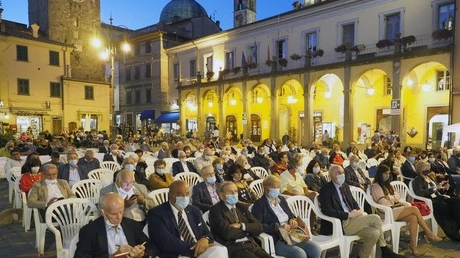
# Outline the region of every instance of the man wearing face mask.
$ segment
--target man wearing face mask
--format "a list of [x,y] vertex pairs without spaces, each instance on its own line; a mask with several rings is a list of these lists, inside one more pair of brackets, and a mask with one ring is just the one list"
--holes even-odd
[[315,243],[309,240],[303,241],[292,246],[286,244],[280,237],[278,233],[278,227],[281,227],[288,231],[299,227],[298,221],[284,198],[280,194],[280,179],[274,175],[270,175],[263,180],[264,195],[253,204],[252,213],[256,219],[262,223],[264,233],[271,235],[274,239],[276,255],[279,255],[288,258],[308,258],[319,258],[321,253],[321,248]]
[[102,145],[99,149],[98,153],[102,153],[106,154],[110,152],[109,142],[108,140],[104,140]]
[[455,175],[456,174],[460,174],[460,151],[457,147],[453,149],[453,153],[450,157],[447,162],[449,166],[451,173]]
[[270,166],[276,164],[266,155],[265,148],[263,145],[257,148],[257,151],[252,159],[252,166],[256,167],[256,166],[265,168],[268,172]]
[[114,161],[121,165],[123,162],[123,158],[120,152],[118,151],[119,147],[116,143],[110,145],[110,152],[104,155],[103,160],[104,161]]
[[238,202],[238,190],[236,186],[233,182],[225,182],[221,184],[219,194],[221,201],[210,208],[209,219],[211,231],[218,242],[226,246],[228,250],[228,254],[230,258],[258,258],[270,258],[271,256],[264,251],[254,240],[254,237],[262,233],[263,228],[259,221],[249,212],[247,206]]
[[184,256],[204,258],[221,257],[228,257],[226,248],[222,246],[213,245],[214,239],[207,227],[198,208],[189,204],[189,188],[186,182],[181,180],[177,180],[170,185],[168,197],[169,201],[162,204],[150,210],[148,214],[148,223],[149,235],[152,241],[158,248],[160,253],[158,257],[172,258],[180,255]]
[[71,187],[77,182],[84,179],[88,179],[88,174],[84,172],[82,168],[81,168],[77,165],[78,161],[78,155],[75,153],[69,153],[67,156],[68,164],[63,165],[58,168],[59,170],[58,175],[58,179],[63,179],[67,181]]
[[123,198],[125,207],[123,215],[124,217],[132,219],[138,222],[142,225],[145,225],[146,211],[154,206],[154,201],[148,194],[146,187],[142,185],[135,183],[134,179],[134,175],[132,172],[125,169],[120,171],[117,175],[115,182],[101,189],[100,194],[102,196],[111,192],[117,193]]
[[359,187],[365,191],[366,191],[367,188],[371,183],[370,179],[364,175],[364,173],[358,165],[359,159],[357,156],[354,155],[349,158],[350,163],[349,167],[348,165],[344,170],[345,172],[345,182],[349,185]]
[[[329,175],[332,180],[320,189],[319,201],[321,205],[322,212],[326,215],[340,219],[342,222],[343,231],[345,235],[358,235],[363,241],[362,247],[359,251],[359,258],[369,257],[372,251],[373,246],[378,245],[381,249],[382,257],[404,257],[395,253],[387,247],[382,229],[382,222],[379,216],[375,214],[368,215],[361,210],[352,195],[349,187],[345,182],[345,176],[343,168],[337,165],[331,165],[329,171]],[[332,223],[322,220],[321,223],[321,235],[330,235],[332,232]]]
[[166,171],[166,163],[163,159],[159,159],[154,162],[155,173],[150,174],[149,180],[153,190],[164,188],[168,188],[174,180],[174,177],[168,172],[170,171]]
[[4,171],[6,172],[10,170],[11,168],[16,167],[21,167],[24,165],[25,161],[25,159],[21,159],[21,154],[19,150],[18,149],[15,149],[11,150],[11,158],[8,158],[4,166]]
[[218,191],[220,184],[216,182],[216,177],[213,166],[205,166],[201,173],[204,181],[199,183],[193,187],[192,198],[192,204],[197,207],[200,208],[203,213],[207,211],[215,204],[219,202],[219,198]]
[[302,177],[297,171],[299,167],[299,160],[294,158],[289,160],[287,167],[287,170],[283,172],[280,176],[281,184],[280,189],[281,187],[281,193],[288,195],[304,195],[313,201],[318,192],[309,190],[308,187]]
[[58,170],[56,166],[52,164],[49,164],[44,167],[43,175],[44,173],[44,179],[39,181],[35,182],[30,192],[28,200],[28,208],[35,208],[39,209],[43,219],[44,217],[46,208],[53,203],[61,199],[74,198],[76,197],[66,180],[57,179],[58,174]]
[[212,165],[213,159],[214,161],[214,156],[213,151],[209,148],[205,148],[202,156],[195,159],[195,167],[199,174],[204,166]]
[[85,151],[84,157],[81,157],[78,161],[77,165],[83,170],[85,174],[88,174],[92,170],[100,168],[100,163],[98,159],[94,158],[94,152],[91,150],[89,149]]
[[0,157],[4,157],[11,158],[11,152],[14,148],[14,142],[12,141],[8,141],[5,146],[4,148],[0,148]]
[[[127,253],[125,257],[148,257],[145,244],[149,242],[148,237],[143,233],[141,225],[130,219],[123,216],[124,204],[122,197],[115,193],[109,193],[101,197],[99,206],[103,215],[86,225],[79,231],[79,239],[74,257],[107,257],[111,258],[122,253]],[[157,253],[151,255],[155,257]]]
[[410,180],[414,179],[417,175],[415,168],[416,162],[416,153],[414,152],[409,152],[408,151],[406,160],[401,167],[401,172],[404,178],[404,182],[408,185]]
[[179,151],[178,154],[179,161],[174,162],[172,165],[172,170],[173,176],[181,172],[193,172],[197,173],[197,172],[193,164],[185,159],[188,157],[184,151]]

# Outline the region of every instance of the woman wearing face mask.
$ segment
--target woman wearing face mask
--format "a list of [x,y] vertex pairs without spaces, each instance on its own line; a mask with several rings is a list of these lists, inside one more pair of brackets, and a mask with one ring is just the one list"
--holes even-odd
[[240,202],[245,203],[249,205],[253,203],[254,201],[258,199],[256,195],[249,187],[246,181],[243,177],[243,174],[244,168],[237,164],[232,165],[227,172],[227,181],[233,181],[236,186],[238,190],[238,198]]
[[216,178],[218,183],[222,183],[222,182],[226,181],[227,177],[226,171],[224,169],[224,162],[220,157],[213,159],[212,165],[216,174]]
[[174,178],[170,173],[170,172],[166,170],[166,163],[163,159],[159,159],[154,162],[155,173],[150,174],[149,180],[153,190],[164,188],[168,188],[174,180]]
[[451,240],[460,241],[460,208],[460,198],[446,196],[445,193],[452,187],[446,180],[438,182],[434,174],[431,170],[431,166],[426,162],[421,161],[416,164],[416,171],[417,175],[412,182],[413,190],[416,195],[431,199],[432,200],[434,216],[436,220],[445,233]]
[[[417,241],[418,225],[424,230],[427,241],[440,242],[442,239],[436,236],[429,228],[416,206],[405,206],[405,204],[399,202],[400,198],[399,194],[394,189],[390,183],[391,172],[388,166],[380,164],[377,168],[375,177],[372,185],[371,186],[371,195],[374,201],[382,205],[392,207],[393,212],[393,216],[396,221],[404,221],[409,223],[410,241],[409,248],[413,255],[417,255]],[[379,215],[384,216],[383,212],[378,211]]]
[[39,158],[33,157],[32,156],[23,166],[23,167],[27,167],[28,172],[26,172],[22,173],[22,175],[19,186],[21,190],[27,194],[32,187],[35,182],[43,179],[44,177],[43,173],[41,171],[41,162]]
[[274,239],[276,255],[282,256],[288,258],[302,258],[311,257],[315,258],[320,257],[321,251],[320,247],[314,242],[309,240],[298,243],[291,246],[286,244],[282,239],[277,232],[277,227],[282,227],[288,231],[295,228],[299,227],[298,219],[295,216],[290,209],[284,197],[280,196],[280,179],[272,175],[270,175],[263,180],[264,195],[253,204],[252,213],[257,220],[262,223],[264,233],[271,235]]
[[321,168],[321,164],[316,160],[311,160],[307,166],[306,171],[307,175],[305,176],[304,180],[308,187],[310,189],[314,191],[319,192],[319,191],[323,185],[324,186],[327,182],[326,178],[322,175]]

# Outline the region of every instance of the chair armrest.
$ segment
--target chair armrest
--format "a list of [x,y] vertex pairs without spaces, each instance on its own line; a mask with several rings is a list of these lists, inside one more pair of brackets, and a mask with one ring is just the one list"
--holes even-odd
[[427,204],[431,211],[433,211],[433,209],[432,200],[428,198],[416,195],[412,191],[408,191],[409,195],[415,200],[419,200],[425,202]]
[[331,224],[332,222],[332,235],[334,238],[338,238],[342,236],[343,236],[343,229],[341,221],[337,218],[331,217],[323,214],[316,206],[312,206],[313,212],[320,218],[329,221]]
[[270,235],[265,233],[262,233],[256,237],[261,241],[261,246],[266,252],[272,256],[276,255],[275,254],[275,248],[273,239]]
[[373,207],[380,210],[384,211],[384,218],[383,222],[390,223],[394,222],[393,221],[393,212],[391,207],[387,206],[377,203],[371,198],[367,195],[366,194],[365,198],[368,203]]

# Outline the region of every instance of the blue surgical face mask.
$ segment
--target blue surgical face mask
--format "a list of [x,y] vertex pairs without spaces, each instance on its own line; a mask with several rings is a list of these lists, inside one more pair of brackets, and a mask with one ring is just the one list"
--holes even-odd
[[226,200],[227,204],[231,205],[231,206],[235,205],[238,201],[238,196],[237,194],[235,195],[226,195]]
[[179,210],[183,210],[189,205],[189,201],[190,201],[189,197],[176,197],[175,205]]
[[164,173],[164,169],[156,169],[156,173],[160,175],[163,175]]
[[216,177],[214,176],[210,177],[209,176],[206,180],[207,183],[212,185],[213,184],[216,182]]
[[223,168],[223,164],[217,164],[216,167],[217,170],[222,170]]
[[427,160],[431,163],[433,163],[435,160],[435,158],[430,158]]
[[130,171],[134,171],[134,165],[132,164],[126,164],[125,167],[126,170]]
[[69,165],[73,167],[75,167],[77,164],[77,160],[72,160],[74,159],[70,160],[69,161]]
[[280,188],[272,188],[274,189],[269,189],[268,196],[269,194],[269,197],[273,198],[277,198],[279,196],[280,192]]
[[353,162],[352,165],[352,167],[356,169],[357,167],[358,169],[358,162]]
[[408,159],[410,163],[414,163],[415,159],[415,157],[411,156],[410,156],[406,159]]
[[247,157],[248,153],[249,152],[241,152],[242,155],[246,157]]

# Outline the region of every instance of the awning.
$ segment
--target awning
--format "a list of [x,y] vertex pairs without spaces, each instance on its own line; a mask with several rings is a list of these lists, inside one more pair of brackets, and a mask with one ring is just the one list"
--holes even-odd
[[155,110],[144,110],[141,112],[140,119],[140,120],[155,119]]
[[179,119],[180,116],[178,112],[171,112],[167,113],[164,113],[159,116],[154,122],[155,124],[168,123],[176,123]]

